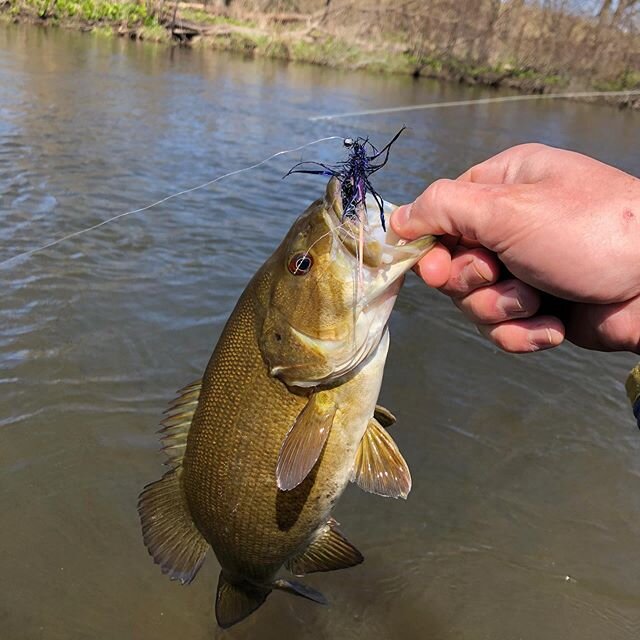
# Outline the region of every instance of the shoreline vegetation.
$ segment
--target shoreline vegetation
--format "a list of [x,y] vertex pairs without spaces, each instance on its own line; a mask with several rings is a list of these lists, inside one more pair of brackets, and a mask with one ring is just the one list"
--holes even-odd
[[[484,86],[513,88],[526,93],[555,93],[589,91],[640,91],[640,0],[597,0],[580,3],[589,6],[577,11],[571,0],[473,0],[463,4],[453,0],[211,0],[201,3],[166,0],[0,0],[0,20],[62,27],[174,45],[209,48],[340,68],[403,74]],[[622,107],[640,108],[640,94],[595,98]]]

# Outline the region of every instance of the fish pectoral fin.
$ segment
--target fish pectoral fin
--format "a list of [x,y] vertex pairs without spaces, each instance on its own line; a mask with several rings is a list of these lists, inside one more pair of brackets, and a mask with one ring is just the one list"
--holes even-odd
[[328,392],[322,391],[312,395],[308,402],[287,434],[280,452],[276,469],[277,487],[284,491],[291,490],[300,484],[307,476],[318,460],[328,437],[336,412],[336,406]]
[[384,407],[380,405],[376,405],[374,412],[374,417],[382,427],[386,429],[396,423],[396,418],[394,414],[390,411]]
[[146,486],[140,496],[138,504],[138,509],[141,521],[144,542],[155,563],[160,565],[162,572],[174,580],[179,580],[182,584],[189,583],[193,580],[205,558],[209,545],[193,522],[180,482],[181,469],[175,469],[166,473],[161,479]]
[[319,535],[301,555],[287,562],[286,567],[293,573],[299,576],[308,573],[323,571],[329,571],[347,568],[360,564],[364,559],[362,555],[343,535],[338,529],[334,520],[330,520],[324,527]]
[[376,419],[372,418],[359,445],[352,473],[351,480],[357,483],[363,490],[386,497],[406,498],[411,488],[411,475],[407,464],[394,441]]
[[307,585],[294,581],[282,579],[273,580],[272,587],[313,601],[319,604],[326,605],[329,603],[328,602],[323,594]]
[[215,604],[215,615],[219,626],[225,629],[230,627],[241,621],[262,605],[272,590],[268,587],[261,587],[245,581],[238,583],[230,582],[220,571]]

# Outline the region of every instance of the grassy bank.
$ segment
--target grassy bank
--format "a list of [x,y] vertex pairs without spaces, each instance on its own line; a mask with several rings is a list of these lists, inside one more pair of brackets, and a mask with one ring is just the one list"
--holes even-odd
[[44,25],[58,26],[86,31],[93,31],[105,35],[117,35],[162,42],[170,43],[172,38],[155,11],[150,11],[146,5],[128,1],[118,2],[102,0],[0,0],[0,13],[5,21],[34,23]]
[[[253,56],[263,56],[343,68],[412,75],[473,84],[511,87],[530,93],[594,90],[598,91],[640,90],[640,36],[629,25],[623,30],[609,21],[604,25],[602,18],[560,12],[553,15],[536,8],[536,2],[479,0],[477,15],[460,15],[444,0],[417,3],[379,0],[375,5],[321,0],[296,3],[297,11],[284,11],[289,3],[222,0],[219,6],[185,2],[168,4],[163,0],[141,2],[104,0],[0,0],[0,14],[7,20],[55,25],[145,40],[234,51]],[[640,108],[640,95],[615,99],[617,104]],[[601,59],[590,60],[599,50]],[[493,6],[494,14],[484,15]]]

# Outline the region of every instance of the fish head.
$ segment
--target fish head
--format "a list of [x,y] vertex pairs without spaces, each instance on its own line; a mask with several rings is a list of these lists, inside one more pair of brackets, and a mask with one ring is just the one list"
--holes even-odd
[[[345,215],[342,202],[341,184],[337,178],[331,178],[323,198],[313,203],[295,222],[279,247],[266,264],[270,276],[270,286],[260,341],[260,347],[271,374],[292,387],[313,387],[333,384],[357,369],[377,347],[383,335],[405,273],[423,257],[436,242],[432,235],[408,242],[401,239],[389,228],[383,229],[378,205],[371,197],[367,201],[368,216]],[[384,214],[388,216],[393,210],[394,206],[384,202]]]

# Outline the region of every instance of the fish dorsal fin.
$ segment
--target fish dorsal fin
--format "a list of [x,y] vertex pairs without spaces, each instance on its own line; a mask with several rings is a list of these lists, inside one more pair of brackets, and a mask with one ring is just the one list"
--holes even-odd
[[299,576],[309,573],[321,571],[329,571],[351,567],[361,563],[363,559],[362,555],[342,534],[338,529],[335,520],[331,519],[323,528],[318,536],[301,555],[287,562],[286,566],[293,573]]
[[336,411],[336,406],[328,392],[321,391],[312,395],[308,402],[289,431],[284,441],[280,452],[276,470],[277,487],[286,492],[296,487],[305,479],[318,460],[329,434]]
[[193,522],[180,481],[182,470],[181,464],[186,446],[187,436],[198,402],[202,380],[197,380],[179,391],[178,396],[165,412],[167,414],[160,428],[162,448],[168,458],[167,463],[174,467],[159,480],[146,486],[139,497],[138,508],[142,526],[144,543],[154,560],[171,579],[179,580],[184,584],[192,581],[204,560],[208,548],[208,544]]
[[144,542],[153,559],[172,580],[178,580],[183,584],[191,582],[197,573],[205,557],[209,545],[193,522],[180,481],[181,467],[169,471],[159,480],[146,486],[140,496],[138,504],[138,509],[141,521]]
[[237,583],[230,582],[221,571],[219,577],[215,607],[216,619],[220,627],[226,629],[241,621],[262,605],[271,591],[271,588],[262,588],[247,582]]
[[386,429],[396,423],[396,418],[394,414],[390,411],[384,407],[380,405],[376,405],[374,412],[374,417],[382,427]]
[[406,498],[411,488],[411,475],[407,464],[394,441],[376,419],[372,418],[358,448],[352,473],[351,480],[357,483],[363,490],[386,497]]
[[158,432],[162,434],[160,441],[162,445],[162,450],[168,458],[166,464],[175,467],[181,465],[186,447],[187,437],[193,416],[197,407],[200,393],[202,380],[200,379],[178,391],[178,397],[173,401],[165,412],[166,416],[161,423],[161,428]]

